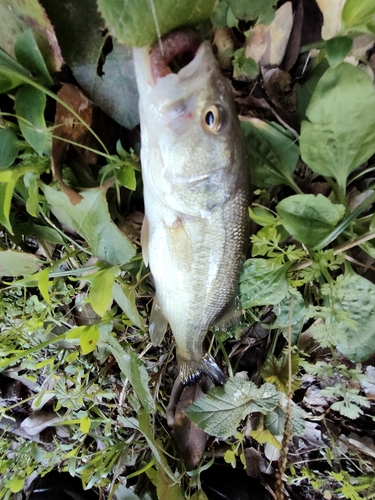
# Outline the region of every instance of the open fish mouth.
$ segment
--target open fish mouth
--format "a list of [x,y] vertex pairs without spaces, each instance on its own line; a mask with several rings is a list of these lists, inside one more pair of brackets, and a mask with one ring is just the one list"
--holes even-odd
[[198,49],[202,42],[200,35],[192,29],[185,29],[183,30],[173,31],[164,36],[152,47],[150,55],[151,73],[154,84],[157,79],[172,73],[176,72],[193,60]]

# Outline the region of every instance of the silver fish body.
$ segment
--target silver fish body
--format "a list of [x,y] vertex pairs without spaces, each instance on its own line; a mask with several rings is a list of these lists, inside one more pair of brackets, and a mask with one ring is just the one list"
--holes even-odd
[[182,382],[186,384],[195,383],[203,373],[209,376],[218,384],[224,384],[224,375],[211,357],[204,352],[203,342],[207,332],[212,326],[224,323],[229,317],[240,313],[238,299],[238,280],[244,258],[247,237],[249,189],[246,149],[229,86],[219,70],[209,42],[204,42],[199,45],[193,59],[177,73],[164,74],[155,68],[150,49],[134,49],[134,60],[140,99],[139,104],[141,127],[141,158],[144,189],[145,219],[142,230],[142,249],[145,262],[149,264],[155,283],[156,292],[149,328],[152,342],[156,345],[160,344],[169,323],[175,338]]

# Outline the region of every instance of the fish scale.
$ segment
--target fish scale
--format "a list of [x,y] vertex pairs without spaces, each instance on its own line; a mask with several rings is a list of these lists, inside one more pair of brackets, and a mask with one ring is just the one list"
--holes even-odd
[[[220,72],[209,42],[197,43],[197,34],[191,36],[191,45],[196,52],[192,60],[177,73],[170,73],[167,61],[158,60],[150,48],[134,49],[134,60],[140,99],[139,103],[141,126],[141,157],[145,207],[145,219],[142,230],[142,249],[145,262],[149,265],[154,279],[156,292],[149,328],[152,342],[156,345],[160,343],[169,323],[177,345],[177,357],[183,384],[195,383],[203,373],[211,377],[215,383],[222,385],[226,379],[212,358],[204,352],[203,343],[208,330],[213,326],[222,325],[240,314],[238,295],[238,281],[248,242],[249,173],[245,146],[229,85]],[[189,49],[189,33],[174,32],[161,39],[169,48],[183,38],[184,50]]]

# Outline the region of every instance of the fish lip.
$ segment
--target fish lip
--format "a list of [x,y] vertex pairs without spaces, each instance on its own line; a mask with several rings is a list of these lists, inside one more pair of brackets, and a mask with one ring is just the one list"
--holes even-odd
[[190,28],[187,28],[173,31],[162,37],[160,41],[151,48],[150,57],[151,74],[154,85],[159,77],[161,78],[173,72],[169,66],[170,62],[177,56],[184,53],[190,53],[193,60],[202,42],[200,35],[194,30]]

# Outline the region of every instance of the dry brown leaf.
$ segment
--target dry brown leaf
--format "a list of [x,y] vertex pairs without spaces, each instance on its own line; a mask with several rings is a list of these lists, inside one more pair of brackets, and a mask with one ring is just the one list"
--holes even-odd
[[324,21],[322,28],[321,34],[323,39],[326,40],[330,39],[337,35],[341,29],[342,25],[342,11],[346,0],[316,0],[317,3],[323,15]]

